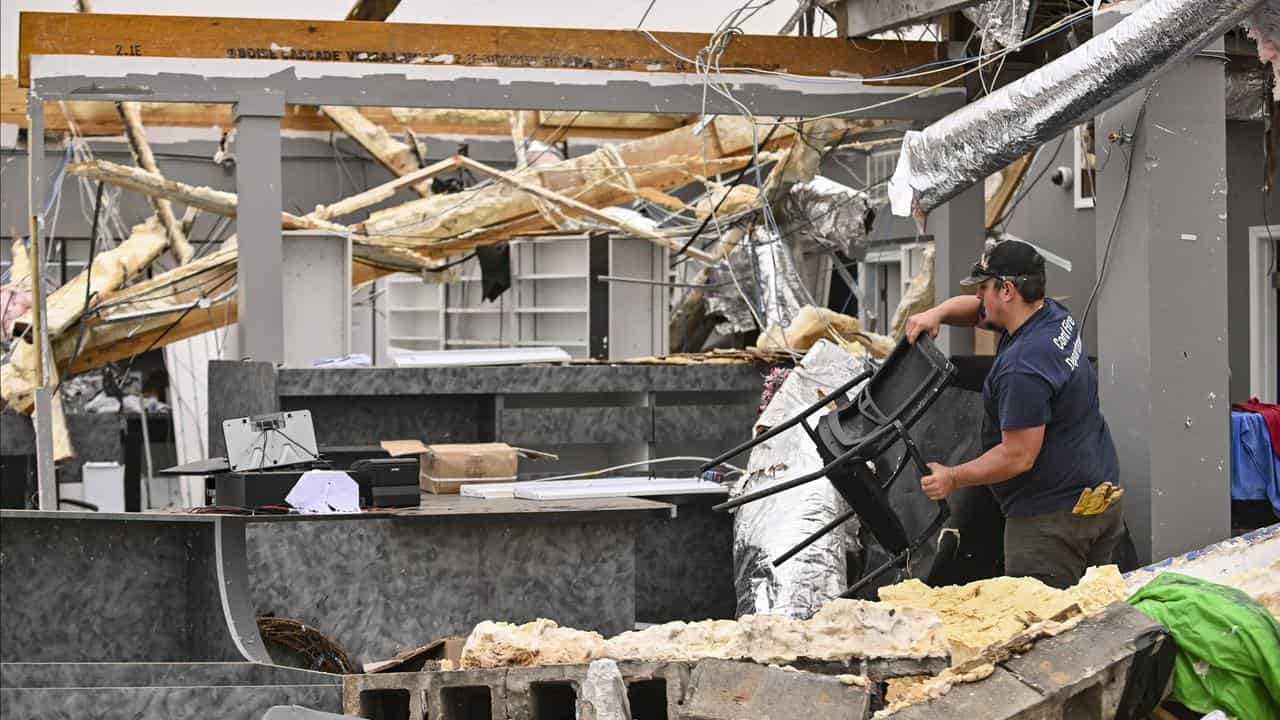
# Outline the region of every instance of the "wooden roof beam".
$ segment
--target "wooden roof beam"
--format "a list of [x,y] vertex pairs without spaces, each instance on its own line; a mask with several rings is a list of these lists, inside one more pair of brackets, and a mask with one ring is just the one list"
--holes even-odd
[[[140,56],[192,59],[283,60],[392,65],[431,65],[621,71],[688,74],[693,66],[663,48],[646,34],[632,30],[549,28],[310,20],[23,12],[19,22],[19,80],[22,87],[29,87],[31,55],[117,55],[123,47]],[[878,77],[940,59],[936,43],[891,41],[863,50],[844,39],[761,35],[734,36],[720,60],[726,70],[745,67],[816,77]],[[706,33],[653,32],[653,38],[683,57],[694,57],[707,43]],[[910,86],[918,83],[910,78],[886,83]],[[931,79],[945,80],[945,72]]]

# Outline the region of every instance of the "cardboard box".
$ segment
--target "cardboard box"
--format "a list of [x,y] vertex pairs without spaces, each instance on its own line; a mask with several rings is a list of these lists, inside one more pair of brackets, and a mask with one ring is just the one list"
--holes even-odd
[[437,640],[425,646],[405,650],[388,660],[366,663],[363,667],[364,673],[411,672],[434,671],[443,669],[441,661],[447,661],[451,669],[461,668],[461,655],[467,638],[451,637]]
[[994,331],[982,328],[975,328],[975,355],[995,355],[998,342],[998,336]]
[[429,446],[417,440],[382,441],[382,447],[392,456],[419,455],[419,484],[422,489],[433,494],[458,494],[462,484],[506,482],[516,481],[520,459],[558,459],[555,455],[510,446],[504,443],[439,444]]

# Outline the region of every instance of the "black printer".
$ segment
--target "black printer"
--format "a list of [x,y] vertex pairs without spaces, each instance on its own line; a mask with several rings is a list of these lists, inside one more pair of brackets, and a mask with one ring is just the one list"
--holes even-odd
[[357,460],[350,465],[348,473],[359,484],[362,506],[379,508],[416,507],[420,504],[419,475],[419,462],[417,457],[377,458]]

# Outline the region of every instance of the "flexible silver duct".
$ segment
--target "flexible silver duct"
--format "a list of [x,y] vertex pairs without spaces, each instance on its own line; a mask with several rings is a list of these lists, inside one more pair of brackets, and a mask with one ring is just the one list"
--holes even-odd
[[851,258],[861,259],[865,256],[870,222],[868,215],[870,202],[866,193],[818,175],[806,182],[794,184],[775,206],[775,213],[781,233],[792,242],[792,246],[807,252],[825,248],[835,250]]
[[934,123],[922,132],[907,132],[889,191],[894,215],[914,215],[921,225],[929,212],[1041,144],[1114,105],[1138,87],[1149,82],[1175,64],[1194,55],[1230,28],[1239,24],[1263,0],[1149,0],[1128,17],[1070,53]]
[[765,327],[775,324],[786,326],[793,320],[812,295],[800,270],[793,261],[793,256],[801,252],[800,243],[784,239],[763,226],[757,226],[738,245],[722,264],[716,266],[708,272],[709,287],[705,292],[708,314],[721,314],[726,320],[716,327],[717,333],[747,332],[755,328],[758,320]]
[[[848,506],[828,480],[822,479],[743,505],[734,510],[733,562],[738,616],[753,614],[779,614],[806,619],[840,594],[846,586],[846,551],[856,550],[856,521],[851,520],[841,531],[829,533],[775,568],[772,561],[846,510]],[[863,365],[833,343],[823,340],[817,342],[787,377],[755,424],[755,429],[771,427],[791,418],[817,397],[832,391],[863,369]],[[796,426],[760,444],[751,451],[746,474],[735,489],[733,495],[762,489],[820,469],[823,465],[816,447],[803,428]],[[830,409],[825,408],[809,420],[811,425]]]
[[1237,71],[1228,69],[1225,76],[1225,93],[1226,115],[1227,120],[1246,121],[1260,121],[1265,120],[1267,93],[1272,73],[1264,67]]
[[708,287],[704,292],[708,305],[708,313],[721,315],[726,319],[715,328],[719,334],[747,332],[756,328],[753,306],[766,326],[773,324],[785,327],[818,292],[817,264],[811,258],[828,250],[836,250],[855,260],[863,258],[867,250],[869,200],[867,194],[821,176],[792,185],[774,207],[782,239],[759,225],[738,244],[725,263],[708,271]]

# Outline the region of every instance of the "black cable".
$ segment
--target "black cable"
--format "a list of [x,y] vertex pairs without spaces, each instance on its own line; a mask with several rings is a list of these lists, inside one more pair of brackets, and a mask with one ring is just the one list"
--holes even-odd
[[[142,356],[153,350],[164,337],[165,337],[175,328],[195,309],[200,306],[198,303],[193,302],[183,311],[175,321],[167,326],[142,352],[134,354],[131,358],[123,373],[119,376],[121,379],[120,387],[124,387],[128,380],[129,375],[138,357]],[[219,285],[213,288],[213,290],[219,289],[222,285],[226,284],[227,280],[223,280]]]
[[[540,153],[532,159],[526,161],[525,167],[531,167],[548,152],[553,149],[555,144],[564,138],[568,133],[570,129],[577,121],[584,111],[578,111],[570,120],[560,126],[547,141],[544,142],[544,147]],[[522,144],[525,151],[536,138],[530,136]],[[566,151],[562,160],[568,160],[568,154]]]
[[[222,263],[211,265],[186,275],[168,281],[124,299],[100,304],[94,307],[94,312],[99,312],[103,310],[124,305],[136,304],[142,300],[151,297],[164,290],[178,285],[183,282],[204,274],[216,271],[226,271],[231,260]],[[207,279],[183,290],[188,290],[196,288],[211,281],[211,279]]]
[[1280,249],[1276,245],[1275,239],[1271,232],[1269,219],[1267,215],[1267,193],[1265,189],[1262,191],[1261,204],[1261,208],[1268,239],[1270,243],[1270,254],[1271,258],[1268,268],[1268,275],[1276,271],[1277,264],[1277,255],[1280,255]]
[[[292,438],[277,427],[271,427],[270,429],[283,437],[294,445],[300,448],[314,459],[317,460],[321,460],[320,456]],[[264,452],[265,450],[265,440],[264,442]]]
[[656,0],[651,0],[635,29],[640,30],[647,18],[650,12],[656,3]]
[[[92,297],[97,293],[91,293],[92,283],[92,271],[95,260],[104,184],[99,180],[96,190],[96,196],[90,236],[90,252],[85,272],[86,278],[85,296],[82,312],[87,313]],[[75,363],[83,349],[83,343],[87,327],[82,317],[77,334],[76,343],[70,359],[67,364],[68,369]],[[52,394],[56,396],[65,380],[61,374]]]
[[[1132,151],[1126,151],[1122,144],[1121,149],[1125,159],[1125,180],[1115,213],[1098,272],[1098,277],[1081,316],[1078,337],[1084,337],[1090,311],[1104,281],[1111,251],[1130,184],[1132,167]],[[1136,138],[1141,126],[1149,100],[1158,83],[1153,83],[1148,89],[1136,117],[1134,131],[1127,141],[1123,139],[1123,125],[1121,129],[1121,142],[1133,143],[1136,150]]]
[[462,257],[440,266],[429,268],[424,268],[424,271],[429,272],[440,272],[465,263],[466,262],[477,257],[477,251],[473,251]]
[[765,139],[757,146],[753,148],[753,156],[752,163],[740,170],[738,174],[715,206],[690,237],[671,257],[678,257],[686,252],[708,225],[735,188],[746,178],[748,172],[752,170],[759,161],[756,151],[758,147],[766,146],[779,126],[774,124],[766,135]]
[[1053,153],[1049,158],[1049,162],[1044,165],[1032,181],[1020,190],[1018,195],[1010,205],[1004,214],[994,223],[992,227],[1001,226],[1011,217],[1020,203],[1030,192],[1043,177],[1050,167],[1053,167],[1054,159],[1058,156],[1067,137],[1067,133],[1063,133]]

